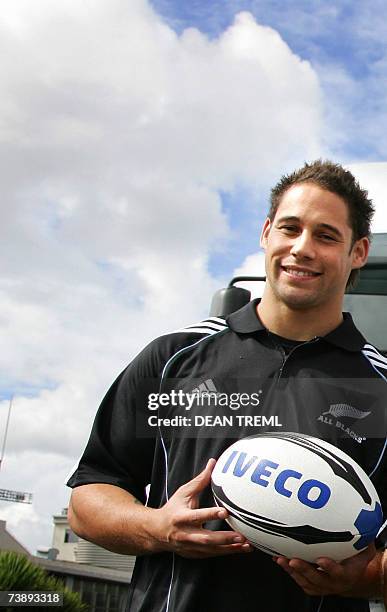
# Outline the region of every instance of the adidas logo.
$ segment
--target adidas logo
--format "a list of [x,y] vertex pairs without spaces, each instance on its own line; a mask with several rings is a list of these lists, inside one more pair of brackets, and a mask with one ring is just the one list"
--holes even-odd
[[356,419],[357,420],[366,418],[372,411],[364,411],[357,409],[352,406],[348,404],[343,403],[334,404],[330,405],[329,410],[321,414],[325,415],[329,414],[336,418],[340,418],[340,417]]
[[196,395],[198,396],[211,394],[215,394],[219,393],[212,379],[208,379],[202,383],[197,387],[191,390],[191,393]]

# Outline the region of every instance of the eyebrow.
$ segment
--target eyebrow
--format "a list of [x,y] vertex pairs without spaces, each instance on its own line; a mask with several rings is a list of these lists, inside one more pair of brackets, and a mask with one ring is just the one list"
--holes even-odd
[[[328,230],[337,236],[338,238],[343,239],[343,234],[336,227],[331,225],[327,223],[320,223],[316,226],[319,228]],[[296,216],[286,216],[278,219],[276,223],[277,226],[282,223],[285,222],[295,222],[300,223],[300,219]]]

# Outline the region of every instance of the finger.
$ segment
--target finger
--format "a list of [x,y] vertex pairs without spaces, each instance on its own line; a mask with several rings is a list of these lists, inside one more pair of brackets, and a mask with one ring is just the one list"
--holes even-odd
[[278,565],[286,572],[290,575],[292,576],[295,572],[295,570],[291,567],[290,566],[289,561],[290,560],[285,557],[280,556],[278,557],[273,557],[273,561]]
[[301,573],[305,573],[305,574],[318,572],[316,564],[308,562],[298,558],[291,558],[293,559],[289,559],[289,564],[292,569]]
[[303,589],[306,594],[311,595],[321,595],[325,593],[325,589],[319,585],[313,584],[304,576],[293,570],[290,576],[299,587]]
[[208,486],[210,482],[211,478],[211,474],[214,468],[216,463],[215,459],[211,458],[202,472],[201,472],[194,478],[180,487],[179,491],[183,493],[188,496],[194,495],[200,492]]
[[293,579],[303,588],[307,586],[311,587],[314,586],[321,586],[321,578],[323,573],[311,564],[298,559],[292,559],[290,560],[284,557],[278,557],[273,559],[282,569],[292,576]]
[[337,575],[341,573],[342,569],[342,565],[333,560],[329,558],[321,557],[323,558],[318,558],[316,561],[317,565],[326,573],[332,577]]
[[277,563],[280,567],[286,571],[291,571],[291,569],[289,565],[289,559],[283,556],[279,556],[277,557],[273,557],[273,561]]
[[237,543],[228,545],[224,545],[217,548],[217,554],[221,555],[230,554],[234,554],[249,553],[253,552],[254,548],[251,544],[246,542],[242,544]]
[[177,553],[181,556],[189,558],[204,558],[236,554],[243,554],[250,553],[255,549],[250,545],[246,543],[244,544],[234,544],[215,546],[197,546],[187,547],[184,549],[178,550]]
[[182,514],[179,522],[191,525],[197,526],[209,521],[218,520],[223,520],[227,518],[228,514],[227,510],[221,508],[217,507],[205,508],[199,508],[191,510],[188,510]]
[[301,582],[314,587],[323,588],[329,586],[332,581],[332,577],[327,572],[319,570],[316,566],[298,559],[293,559],[289,561],[289,565],[293,573],[292,576],[296,580],[298,584]]
[[290,565],[290,560],[284,557],[274,557],[273,561],[277,563],[282,569],[288,573],[291,577],[307,594],[311,595],[320,594],[320,586],[316,585],[311,582],[302,574],[298,572]]
[[212,546],[224,546],[232,544],[238,544],[242,545],[248,543],[245,537],[238,533],[231,531],[213,531],[201,529],[197,531],[187,532],[185,540],[200,545],[211,547]]
[[344,560],[339,563],[327,557],[322,557],[317,559],[316,563],[325,571],[331,574],[334,574],[339,571],[344,567],[357,566],[361,567],[363,566],[365,567],[374,557],[376,553],[376,549],[374,543],[370,543],[364,550],[357,554]]

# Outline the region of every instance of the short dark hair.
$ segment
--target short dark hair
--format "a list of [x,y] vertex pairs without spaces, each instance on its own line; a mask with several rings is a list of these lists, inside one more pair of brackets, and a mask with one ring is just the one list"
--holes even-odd
[[[294,185],[302,183],[313,183],[324,189],[337,195],[345,201],[348,207],[349,220],[352,231],[352,241],[351,248],[356,241],[364,237],[371,239],[371,223],[374,212],[372,201],[368,196],[367,190],[361,188],[358,182],[349,170],[344,169],[341,165],[328,160],[323,161],[319,159],[310,163],[305,163],[303,167],[287,175],[283,175],[280,180],[271,190],[270,207],[268,215],[269,219],[273,221],[284,193]],[[359,274],[359,270],[352,270],[348,280],[347,286],[353,286]]]

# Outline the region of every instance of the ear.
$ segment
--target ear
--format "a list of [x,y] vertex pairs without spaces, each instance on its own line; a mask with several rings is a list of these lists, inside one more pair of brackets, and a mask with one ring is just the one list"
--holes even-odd
[[269,218],[266,218],[265,222],[262,229],[260,239],[260,246],[264,249],[266,249],[267,245],[268,236],[271,228],[271,222]]
[[358,269],[364,266],[367,260],[369,252],[370,245],[368,237],[364,237],[355,242],[352,249],[352,269]]

